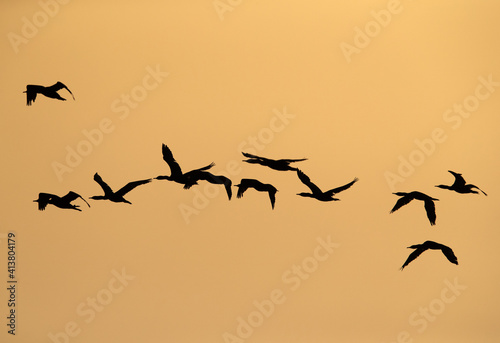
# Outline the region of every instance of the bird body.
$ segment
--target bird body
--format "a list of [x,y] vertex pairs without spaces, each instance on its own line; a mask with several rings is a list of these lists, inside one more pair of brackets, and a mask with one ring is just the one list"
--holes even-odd
[[414,199],[424,201],[424,206],[426,213],[431,225],[435,225],[436,217],[435,206],[434,202],[440,199],[433,198],[423,193],[417,191],[413,191],[408,193],[404,192],[397,192],[392,194],[394,194],[402,197],[398,200],[395,205],[390,212],[391,214]]
[[66,209],[73,209],[78,211],[82,210],[78,208],[79,206],[70,203],[80,197],[90,208],[90,206],[86,200],[78,194],[70,190],[65,196],[61,197],[53,194],[47,193],[39,193],[39,196],[37,200],[33,200],[34,202],[38,202],[38,209],[41,211],[45,210],[46,207],[49,203],[59,208]]
[[258,164],[269,167],[269,168],[280,171],[289,171],[287,170],[296,171],[298,168],[291,167],[289,163],[302,161],[306,160],[305,158],[301,159],[283,159],[275,160],[257,156],[249,153],[242,152],[243,155],[249,159],[242,161],[254,164]]
[[53,85],[48,87],[37,85],[26,85],[26,91],[23,92],[27,94],[27,106],[30,106],[36,99],[37,94],[41,94],[49,98],[52,98],[64,101],[67,99],[61,97],[57,92],[58,90],[62,89],[66,89],[72,95],[73,99],[75,99],[71,91],[61,82],[58,82]]
[[168,164],[171,171],[170,176],[164,175],[156,177],[156,179],[161,180],[167,180],[176,182],[184,185],[188,188],[198,183],[196,179],[195,174],[202,171],[205,171],[211,168],[215,165],[213,162],[210,164],[201,168],[196,169],[186,173],[183,173],[181,168],[173,156],[171,151],[166,144],[162,144],[162,153],[164,161]]
[[225,187],[227,195],[229,200],[231,200],[232,194],[232,188],[231,190],[232,183],[230,179],[224,176],[220,175],[215,175],[203,170],[196,170],[189,172],[187,176],[188,182],[184,184],[184,189],[188,189],[192,186],[196,184],[200,180],[204,180],[212,184],[223,184]]
[[270,184],[265,184],[255,179],[243,178],[245,179],[241,179],[240,184],[234,186],[238,187],[237,198],[241,198],[246,190],[249,188],[253,188],[258,191],[263,192],[267,192],[271,201],[272,209],[274,209],[275,201],[275,195],[278,190]]
[[306,193],[304,192],[296,194],[303,197],[308,197],[316,199],[323,202],[332,201],[336,201],[341,200],[333,197],[334,195],[347,189],[351,187],[355,183],[360,179],[356,178],[351,182],[339,187],[323,192],[320,188],[310,181],[310,178],[300,170],[297,168],[297,174],[302,183],[309,187],[312,193]]
[[483,193],[484,195],[488,195],[478,187],[472,184],[467,184],[465,180],[462,176],[462,174],[454,172],[450,170],[448,171],[455,177],[455,181],[454,182],[451,186],[445,185],[436,185],[436,187],[444,189],[446,189],[454,191],[458,193],[465,194],[470,193],[474,194],[478,194],[478,192],[474,189],[477,189]]
[[113,202],[124,202],[130,204],[132,203],[124,198],[124,195],[131,191],[133,189],[140,185],[148,183],[152,181],[151,179],[142,180],[130,182],[116,192],[113,191],[108,184],[103,181],[101,177],[98,173],[95,173],[94,180],[100,185],[104,192],[104,195],[93,196],[89,199],[98,200],[109,200]]
[[400,269],[402,270],[411,262],[417,258],[421,254],[425,251],[429,249],[434,250],[441,250],[442,252],[451,263],[458,265],[458,260],[454,253],[452,249],[445,245],[432,241],[425,241],[424,243],[410,246],[407,248],[415,249],[408,257]]

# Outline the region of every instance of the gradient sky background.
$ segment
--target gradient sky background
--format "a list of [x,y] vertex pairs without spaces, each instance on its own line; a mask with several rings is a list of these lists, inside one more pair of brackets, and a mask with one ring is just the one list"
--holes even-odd
[[[500,337],[498,197],[500,77],[500,5],[492,1],[358,1],[354,4],[334,4],[330,1],[219,1],[232,9],[218,14],[213,1],[72,1],[65,4],[44,0],[0,3],[2,67],[0,86],[3,172],[0,201],[1,318],[7,317],[7,249],[5,234],[15,231],[18,255],[17,336],[7,335],[6,319],[2,319],[1,342],[51,342],[51,333],[62,343],[68,323],[74,335],[68,342],[397,342],[497,342]],[[154,181],[127,194],[133,205],[89,200],[91,209],[79,200],[83,212],[48,207],[41,213],[33,201],[40,191],[63,195],[72,190],[87,198],[102,192],[92,178],[96,171],[116,190],[128,182],[170,173],[161,155],[161,143],[168,144],[184,171],[215,162],[214,172],[229,175],[235,185],[242,178],[256,178],[279,188],[274,212],[266,195],[250,190],[240,199],[228,200],[222,188],[201,184],[187,191],[174,182]],[[293,172],[280,172],[242,162],[241,150],[272,158],[309,158],[297,165],[322,189],[335,188],[359,176],[360,182],[338,196],[342,201],[323,203],[295,195],[307,190]],[[431,228],[421,203],[412,203],[392,214],[388,214],[397,199],[391,192],[419,190],[437,198],[437,225]],[[410,252],[407,246],[433,240],[453,247],[460,265],[450,264],[439,251],[426,252],[401,272],[400,268]],[[75,101],[62,89],[63,102],[39,96],[31,107],[26,106],[26,84],[50,85],[63,81],[75,95]],[[291,281],[294,265],[312,263],[320,239],[340,244],[299,284]],[[481,187],[489,196],[456,194],[433,186],[454,182],[449,170],[463,173],[466,180]],[[58,177],[53,164],[67,165],[68,149],[91,149]],[[257,315],[254,301],[267,303],[272,294],[283,294],[269,317]],[[248,336],[237,341],[240,319],[247,320],[263,320]],[[115,274],[123,271],[133,279],[120,289]],[[87,303],[92,297],[106,303],[98,312]],[[456,111],[464,103],[473,109],[465,119]],[[348,57],[340,48],[346,44],[360,48]],[[147,75],[156,68],[164,74],[156,81]],[[364,47],[359,31],[372,30]],[[101,139],[96,131],[103,122],[109,126]],[[429,143],[435,129],[441,132],[440,142]],[[392,185],[386,178],[402,171],[403,175]],[[414,170],[401,170],[406,160],[412,160]],[[376,23],[373,12],[386,19],[385,26]],[[95,144],[88,143],[85,131],[94,133]],[[416,140],[425,144],[427,154],[419,150]],[[480,79],[493,80],[489,91]],[[123,96],[130,96],[134,103],[126,106]],[[281,122],[277,113],[289,113]],[[453,291],[448,284],[461,286]]]

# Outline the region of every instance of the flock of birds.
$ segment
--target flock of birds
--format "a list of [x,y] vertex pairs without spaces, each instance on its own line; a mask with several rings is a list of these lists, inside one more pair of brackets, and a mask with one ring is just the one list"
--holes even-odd
[[[279,171],[294,171],[302,183],[309,188],[310,192],[301,192],[296,195],[312,198],[324,202],[340,200],[335,195],[350,188],[357,182],[358,178],[342,186],[324,191],[314,184],[306,174],[296,167],[291,166],[292,163],[303,161],[307,159],[280,159],[276,160],[242,152],[246,158],[244,162],[264,166]],[[155,179],[172,181],[183,185],[183,189],[189,189],[200,181],[206,181],[210,183],[224,186],[229,200],[232,198],[232,181],[225,176],[212,174],[208,171],[216,164],[212,163],[203,167],[184,173],[167,145],[162,144],[162,151],[163,159],[168,165],[170,169],[170,175],[159,175]],[[91,200],[106,200],[131,204],[124,196],[137,187],[152,182],[152,178],[130,182],[115,192],[101,177],[98,173],[94,173],[94,179],[102,189],[103,195],[90,196]],[[401,192],[392,193],[400,197],[389,213],[393,213],[413,200],[423,201],[427,217],[431,225],[436,225],[436,213],[434,201],[440,200],[417,191]],[[34,200],[38,205],[38,210],[43,211],[49,204],[62,209],[70,209],[81,211],[78,205],[71,203],[80,198],[90,207],[89,203],[78,193],[71,191],[62,197],[48,193],[39,193],[38,199]],[[401,271],[426,250],[440,250],[451,263],[458,265],[458,260],[451,248],[445,245],[432,241],[425,241],[424,243],[410,246],[407,248],[414,249],[402,266]],[[277,189],[273,185],[264,183],[256,179],[244,178],[234,187],[238,187],[237,198],[241,198],[246,191],[250,188],[260,192],[267,192],[273,209],[275,205]],[[70,90],[60,81],[49,87],[34,85],[26,85],[27,103],[29,107],[35,100],[38,93],[47,97],[65,101],[56,91],[65,89],[74,97]],[[475,185],[466,183],[461,174],[449,170],[455,179],[452,185],[436,185],[436,187],[464,194],[487,194]]]

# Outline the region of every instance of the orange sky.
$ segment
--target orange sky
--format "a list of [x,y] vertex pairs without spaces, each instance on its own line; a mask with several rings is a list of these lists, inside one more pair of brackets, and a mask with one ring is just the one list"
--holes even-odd
[[[322,0],[308,5],[298,1],[151,1],[144,5],[132,2],[43,0],[0,4],[2,62],[1,95],[4,174],[1,183],[0,265],[4,267],[0,305],[2,342],[397,342],[497,342],[499,337],[498,242],[498,138],[500,95],[500,51],[498,41],[500,4],[459,1],[366,1],[341,5]],[[213,173],[227,175],[235,185],[243,178],[254,178],[278,188],[274,211],[266,194],[249,189],[241,199],[228,200],[223,187],[202,183],[186,191],[177,183],[156,180],[127,194],[132,205],[87,199],[103,191],[92,177],[97,171],[115,191],[130,181],[170,174],[160,150],[166,143],[185,172],[215,162]],[[359,182],[337,196],[341,201],[325,203],[295,195],[308,190],[293,171],[281,172],[242,162],[242,150],[271,158],[308,158],[296,164],[323,190],[341,186],[358,176]],[[391,192],[419,190],[436,198],[437,225],[430,226],[421,203],[411,203],[392,214],[388,213],[398,198]],[[16,238],[16,336],[8,334],[8,236],[11,231]],[[71,190],[83,195],[92,208],[77,200],[83,212],[48,207],[42,213],[32,201],[42,192],[64,195]],[[398,270],[411,252],[405,247],[430,240],[451,246],[460,264],[451,265],[439,251],[426,252],[402,271]],[[58,81],[65,83],[76,98],[61,89],[65,102],[38,96],[33,106],[26,106],[26,84],[51,85]],[[459,172],[489,195],[460,194],[433,187],[454,182],[449,170]]]

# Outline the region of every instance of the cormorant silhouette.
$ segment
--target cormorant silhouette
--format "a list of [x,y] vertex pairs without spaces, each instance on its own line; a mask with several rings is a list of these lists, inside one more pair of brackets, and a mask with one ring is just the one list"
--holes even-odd
[[397,192],[392,194],[394,194],[402,197],[398,200],[395,205],[390,212],[391,214],[414,199],[424,201],[424,206],[429,220],[431,225],[435,225],[436,217],[435,207],[434,200],[440,200],[431,197],[423,193],[417,191],[413,191],[408,193],[404,192]]
[[243,155],[249,159],[243,160],[244,162],[263,165],[275,170],[282,171],[286,171],[288,170],[295,171],[298,169],[288,165],[293,162],[297,162],[307,160],[306,158],[300,159],[283,159],[275,160],[257,156],[249,153],[242,152]]
[[159,176],[154,179],[165,180],[173,181],[178,183],[183,184],[189,188],[197,183],[195,178],[191,176],[200,171],[205,171],[211,168],[215,165],[213,162],[207,166],[197,169],[191,171],[186,173],[183,173],[179,165],[173,156],[171,151],[166,144],[162,144],[162,153],[164,161],[169,165],[171,172],[171,176]]
[[98,173],[95,173],[94,180],[100,185],[104,192],[104,195],[93,196],[89,199],[98,200],[109,200],[113,202],[124,202],[130,204],[132,203],[124,198],[125,193],[126,194],[138,186],[151,182],[153,180],[148,179],[130,182],[120,189],[115,192],[104,182]]
[[253,188],[258,191],[264,192],[268,192],[272,207],[274,210],[276,192],[279,191],[275,187],[270,184],[265,184],[257,180],[253,179],[244,178],[240,180],[240,184],[234,186],[238,187],[237,198],[241,198],[244,192],[249,188]]
[[462,176],[462,174],[454,172],[450,170],[448,171],[455,177],[455,181],[454,182],[451,186],[445,185],[436,185],[436,187],[440,187],[439,188],[451,190],[462,194],[469,193],[478,194],[478,192],[472,189],[475,189],[473,188],[480,190],[484,195],[488,195],[478,187],[472,184],[466,184],[465,180]]
[[340,200],[332,196],[349,188],[360,179],[356,178],[349,183],[339,187],[323,192],[320,188],[310,181],[310,178],[300,170],[297,170],[297,174],[302,183],[309,187],[312,193],[306,193],[304,192],[296,194],[303,197],[308,197],[316,199],[320,201],[337,201]]
[[80,197],[90,208],[90,206],[86,200],[78,194],[70,190],[65,196],[61,197],[53,194],[45,193],[39,193],[39,196],[37,200],[33,200],[34,202],[38,202],[38,209],[41,211],[45,210],[46,207],[49,203],[59,208],[66,209],[73,209],[78,211],[82,210],[78,208],[79,206],[70,203]]
[[451,263],[458,265],[458,260],[451,248],[442,244],[432,241],[425,241],[424,243],[410,246],[407,248],[415,249],[409,256],[400,269],[403,270],[408,264],[414,260],[421,254],[428,249],[437,250],[441,250],[442,252]]
[[61,97],[57,92],[59,90],[64,88],[72,95],[73,99],[75,99],[71,91],[61,82],[58,82],[53,85],[48,87],[37,85],[26,85],[26,91],[22,92],[27,94],[27,106],[30,106],[35,100],[38,93],[39,93],[49,98],[52,98],[64,101],[67,99]]
[[231,190],[232,183],[230,179],[224,176],[220,175],[214,175],[209,172],[202,170],[196,170],[189,172],[187,176],[188,180],[185,184],[183,188],[188,189],[195,185],[200,180],[204,180],[212,184],[223,184],[225,187],[227,195],[229,200],[231,200],[232,194],[232,188]]

